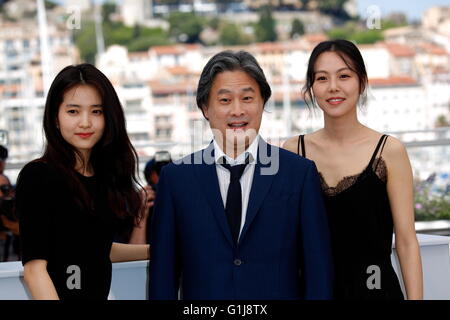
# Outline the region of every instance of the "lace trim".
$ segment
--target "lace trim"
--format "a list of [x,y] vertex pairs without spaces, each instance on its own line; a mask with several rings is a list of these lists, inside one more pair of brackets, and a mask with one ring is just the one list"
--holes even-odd
[[[325,195],[330,196],[334,196],[340,193],[354,185],[358,178],[362,173],[344,177],[339,181],[335,187],[330,187],[326,182],[321,172],[319,174],[322,189]],[[385,162],[382,157],[377,157],[374,161],[372,165],[372,170],[375,169],[375,173],[382,182],[387,183],[387,168]]]

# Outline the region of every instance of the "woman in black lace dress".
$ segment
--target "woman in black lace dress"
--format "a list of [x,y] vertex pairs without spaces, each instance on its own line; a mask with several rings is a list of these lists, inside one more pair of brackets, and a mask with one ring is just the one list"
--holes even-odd
[[357,104],[364,103],[366,90],[368,85],[367,74],[361,54],[354,44],[345,40],[334,40],[320,43],[313,51],[310,58],[307,73],[307,80],[303,92],[306,101],[320,107],[324,114],[324,128],[310,134],[293,137],[284,143],[284,148],[315,161],[320,174],[321,182],[331,230],[335,269],[335,299],[404,299],[399,281],[391,263],[392,234],[395,230],[395,243],[406,291],[406,299],[422,299],[423,293],[422,272],[420,252],[414,226],[413,201],[413,182],[412,171],[406,150],[400,141],[391,136],[383,135],[361,124],[357,117]]

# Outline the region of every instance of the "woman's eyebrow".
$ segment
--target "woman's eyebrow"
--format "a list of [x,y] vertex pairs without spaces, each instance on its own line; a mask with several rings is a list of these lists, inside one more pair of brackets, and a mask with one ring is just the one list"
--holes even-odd
[[[74,107],[81,108],[81,106],[77,104],[66,104],[65,107]],[[101,104],[95,104],[91,105],[91,107],[103,107],[103,105]]]
[[[344,70],[351,70],[351,69],[347,67],[345,67],[338,69],[336,72],[336,73],[340,72]],[[330,73],[324,70],[317,70],[319,71],[315,71],[314,74],[319,73],[325,73],[327,74]]]

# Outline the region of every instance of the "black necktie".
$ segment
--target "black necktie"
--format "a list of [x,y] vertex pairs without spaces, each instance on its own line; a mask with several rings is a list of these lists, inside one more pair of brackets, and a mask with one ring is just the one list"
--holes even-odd
[[241,223],[242,207],[242,195],[241,188],[240,179],[243,173],[248,162],[247,158],[245,164],[236,165],[232,166],[226,163],[221,165],[230,171],[230,182],[227,194],[226,204],[225,211],[227,218],[231,231],[234,242],[237,243],[239,235]]

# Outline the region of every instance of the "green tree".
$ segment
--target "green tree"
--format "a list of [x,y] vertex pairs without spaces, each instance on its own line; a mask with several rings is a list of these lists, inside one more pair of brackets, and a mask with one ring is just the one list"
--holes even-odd
[[275,28],[276,22],[272,15],[272,11],[270,6],[265,6],[260,9],[260,13],[259,20],[255,27],[255,33],[257,42],[263,42],[270,41],[272,42],[277,40],[277,34]]
[[350,37],[349,40],[356,42],[358,44],[371,44],[375,43],[384,39],[383,35],[381,31],[382,30],[365,30],[367,31],[362,31],[353,33]]
[[141,26],[139,24],[135,24],[133,28],[133,39],[139,38],[141,35]]
[[439,115],[437,119],[436,118],[435,127],[437,128],[442,127],[446,127],[450,126],[450,124],[448,120],[446,119],[445,115]]
[[115,3],[108,0],[108,1],[102,4],[102,13],[103,21],[107,23],[111,23],[111,19],[110,18],[111,14],[116,12],[116,5]]
[[134,27],[128,27],[122,24],[111,25],[105,24],[107,25],[103,25],[103,30],[105,42],[105,46],[109,46],[113,44],[117,44],[126,46],[133,38]]
[[[140,25],[136,25],[132,27],[128,27],[120,22],[109,21],[103,23],[102,27],[106,47],[115,44],[126,46],[129,52],[146,50],[150,47],[156,45],[163,45],[170,44],[169,33],[160,28],[150,28]],[[82,60],[86,62],[93,63],[95,62],[95,57],[97,52],[94,22],[91,20],[86,20],[81,22],[83,27],[79,30],[75,30],[74,35],[75,44],[79,48]]]
[[80,52],[81,57],[84,62],[91,63],[95,63],[95,58],[97,50],[96,46],[95,31],[95,27],[93,21],[83,21],[82,24],[83,28],[75,32],[74,37],[76,45]]
[[350,19],[350,17],[344,8],[344,6],[347,1],[348,0],[319,0],[321,1],[317,1],[318,8],[321,12],[346,20]]
[[353,21],[348,21],[343,27],[331,29],[327,34],[330,39],[344,39],[355,42],[359,44],[371,44],[384,39],[383,35],[382,30],[372,29],[374,30],[369,30],[364,26],[359,25]]
[[57,6],[59,5],[53,1],[47,0],[45,0],[44,4],[46,9],[48,10],[52,10],[53,9]]
[[382,30],[387,30],[387,29],[399,27],[409,25],[406,23],[399,23],[395,21],[388,19],[383,19],[381,22],[381,26]]
[[127,45],[127,47],[130,52],[143,51],[148,50],[150,47],[160,45],[168,45],[171,43],[167,36],[163,35],[159,36],[155,35],[156,36],[142,38],[142,37],[135,40],[131,42]]
[[148,50],[150,47],[158,45],[167,45],[171,43],[168,36],[167,32],[160,28],[147,28],[141,27],[139,33],[139,37],[131,40],[127,45],[128,50],[131,52]]
[[206,19],[198,15],[193,12],[175,12],[170,14],[168,21],[170,25],[169,33],[173,37],[178,41],[190,43],[200,42],[199,36],[204,27],[207,23]]
[[220,19],[217,17],[213,17],[213,18],[209,20],[208,25],[211,29],[216,30],[218,30],[220,26]]
[[355,32],[354,27],[347,24],[345,26],[332,29],[326,33],[330,39],[344,39],[349,40],[354,32]]
[[291,32],[290,33],[290,37],[293,38],[297,36],[300,36],[304,34],[304,24],[297,18],[295,18],[292,22]]
[[239,25],[232,23],[223,23],[220,29],[220,33],[219,40],[221,44],[226,45],[241,45],[248,44],[252,41],[251,40],[248,36],[246,36]]

